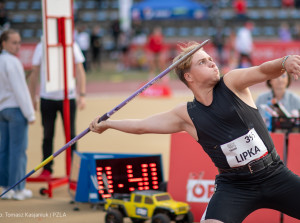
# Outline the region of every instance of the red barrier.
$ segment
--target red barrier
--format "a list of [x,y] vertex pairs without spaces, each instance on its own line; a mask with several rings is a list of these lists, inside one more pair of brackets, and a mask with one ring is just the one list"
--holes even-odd
[[[299,163],[300,155],[300,134],[298,133],[290,133],[289,135],[288,146],[287,165],[295,174],[300,175],[300,161]],[[299,220],[296,219],[288,216],[286,215],[284,215],[284,223],[288,222],[289,223],[299,223]]]
[[300,157],[300,134],[298,133],[290,133],[289,135],[288,152],[287,161],[287,165],[292,171],[298,175],[300,175],[300,161],[299,163]]
[[[140,96],[145,97],[171,97],[172,93],[171,89],[170,89],[169,85],[165,84],[155,84],[153,85],[141,93]],[[142,84],[141,87],[143,86]]]
[[[215,175],[218,174],[217,169],[202,148],[191,136],[184,132],[171,134],[170,170],[168,186],[168,190],[175,200],[187,202],[190,204],[196,222],[199,222],[210,198],[211,198],[213,192]],[[280,213],[276,211],[268,209],[262,209],[257,211],[256,211],[247,217],[244,222],[249,223],[265,222],[280,223]],[[284,134],[280,133],[270,133],[277,151],[281,158],[283,158],[284,140],[285,142]],[[289,221],[285,218],[284,223],[290,223],[293,221]]]
[[209,190],[209,189],[214,187],[214,178],[217,173],[217,169],[202,148],[191,136],[184,132],[176,133],[171,135],[170,169],[168,185],[168,190],[175,200],[187,202],[190,204],[194,217],[195,221],[199,222],[208,202],[212,195]]
[[18,54],[18,57],[21,61],[23,65],[25,70],[30,70],[32,65],[32,59],[34,52],[35,48],[37,44],[33,43],[23,43],[21,46],[20,50]]

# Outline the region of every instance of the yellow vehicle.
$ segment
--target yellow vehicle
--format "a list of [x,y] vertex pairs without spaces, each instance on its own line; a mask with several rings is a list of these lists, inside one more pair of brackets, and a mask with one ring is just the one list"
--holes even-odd
[[107,212],[105,219],[105,223],[123,223],[124,217],[129,217],[133,223],[142,223],[150,219],[152,220],[152,223],[169,223],[172,221],[179,223],[193,223],[193,216],[187,203],[174,201],[169,193],[155,190],[147,190],[145,191],[139,191],[133,192],[129,195],[125,196],[124,195],[116,196],[115,194],[114,198],[107,199],[104,208]]

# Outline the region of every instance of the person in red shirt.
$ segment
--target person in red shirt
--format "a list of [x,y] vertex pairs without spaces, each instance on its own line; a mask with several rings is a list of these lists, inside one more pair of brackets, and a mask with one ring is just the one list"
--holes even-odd
[[245,21],[247,18],[247,4],[245,0],[234,0],[233,3],[233,7],[235,11],[237,20],[240,21]]
[[295,7],[295,3],[294,0],[282,0],[282,7],[290,8],[288,7],[292,8]]
[[147,45],[147,57],[149,66],[150,74],[150,78],[154,76],[154,75],[157,71],[157,69],[161,70],[165,69],[165,56],[166,58],[165,52],[164,37],[162,33],[162,31],[160,27],[155,27],[152,33],[149,35]]

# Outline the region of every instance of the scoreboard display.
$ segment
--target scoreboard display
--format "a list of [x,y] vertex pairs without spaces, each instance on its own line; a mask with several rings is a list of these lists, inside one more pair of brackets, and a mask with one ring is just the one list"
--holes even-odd
[[157,190],[159,187],[159,183],[162,182],[161,161],[160,156],[148,156],[144,157],[138,157],[118,158],[112,159],[96,160],[96,170],[98,185],[99,192],[101,196],[105,198],[110,197],[114,193],[129,193],[136,190],[147,190],[152,189]]
[[96,153],[81,153],[75,150],[73,157],[70,178],[70,193],[74,200],[78,202],[88,202],[95,203],[104,202],[104,199],[111,197],[115,194],[127,194],[137,190],[148,190],[150,189],[155,190],[159,189],[159,185],[163,182],[162,165],[161,155],[151,154],[118,154]]

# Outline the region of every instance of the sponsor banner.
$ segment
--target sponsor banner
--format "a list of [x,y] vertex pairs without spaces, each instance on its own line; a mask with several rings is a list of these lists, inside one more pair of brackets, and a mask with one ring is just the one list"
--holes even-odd
[[189,179],[187,185],[187,192],[186,201],[189,202],[208,203],[214,192],[214,180],[205,180]]

